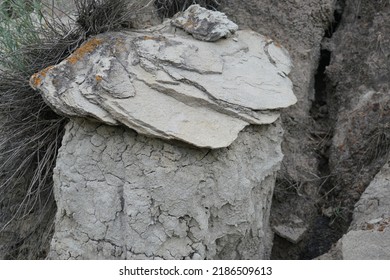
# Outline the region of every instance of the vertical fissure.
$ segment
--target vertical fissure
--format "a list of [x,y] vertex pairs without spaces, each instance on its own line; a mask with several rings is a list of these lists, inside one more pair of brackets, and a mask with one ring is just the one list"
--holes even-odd
[[[335,221],[333,213],[328,213],[327,210],[332,201],[331,193],[334,188],[332,180],[332,171],[329,165],[330,149],[335,123],[334,119],[331,112],[337,111],[337,108],[333,108],[332,95],[332,90],[326,72],[327,66],[331,64],[332,50],[330,43],[333,35],[337,30],[342,19],[345,4],[345,0],[338,0],[334,7],[333,16],[333,20],[325,31],[323,36],[323,40],[317,67],[314,77],[314,99],[310,111],[310,115],[313,121],[308,129],[310,132],[310,137],[314,142],[312,154],[316,159],[318,164],[315,176],[310,184],[315,190],[308,199],[313,200],[313,205],[314,214],[307,214],[307,231],[300,241],[295,244],[275,234],[274,245],[271,259],[313,259],[329,251],[332,245],[341,237],[344,232]],[[296,182],[290,178],[283,178],[282,182],[276,183],[288,185],[281,188],[286,189],[292,189],[297,191],[297,195],[302,196],[299,191],[306,182]],[[283,253],[284,248],[289,253]]]
[[333,89],[329,86],[328,79],[326,75],[326,68],[330,65],[332,52],[327,46],[326,42],[330,40],[339,27],[342,17],[345,5],[345,0],[340,0],[336,2],[334,13],[334,19],[325,32],[323,41],[324,43],[320,52],[320,58],[317,70],[314,79],[315,96],[310,113],[314,121],[314,129],[318,143],[317,148],[315,152],[318,158],[318,175],[321,179],[321,183],[318,190],[317,214],[312,223],[306,243],[298,258],[301,259],[313,259],[329,251],[331,247],[344,233],[344,227],[342,227],[336,222],[332,207],[329,206],[334,204],[331,194],[335,187],[331,178],[333,173],[329,165],[330,147],[334,132],[335,122],[329,112],[337,111],[337,108],[329,108],[335,104],[329,102]]

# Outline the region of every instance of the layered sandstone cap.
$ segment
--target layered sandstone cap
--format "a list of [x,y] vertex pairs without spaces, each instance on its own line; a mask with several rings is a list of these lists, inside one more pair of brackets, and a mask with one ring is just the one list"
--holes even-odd
[[[32,76],[31,86],[39,90],[45,100],[56,112],[71,117],[91,117],[105,123],[113,125],[122,124],[135,130],[139,133],[168,140],[173,139],[183,141],[199,147],[218,148],[229,146],[237,137],[239,132],[250,124],[259,125],[273,123],[279,116],[279,110],[297,102],[292,90],[292,84],[288,76],[292,65],[287,51],[279,45],[268,38],[249,30],[236,31],[237,26],[219,12],[210,11],[195,5],[173,19],[151,29],[100,34],[87,41],[67,59]],[[207,37],[206,30],[213,35]]]

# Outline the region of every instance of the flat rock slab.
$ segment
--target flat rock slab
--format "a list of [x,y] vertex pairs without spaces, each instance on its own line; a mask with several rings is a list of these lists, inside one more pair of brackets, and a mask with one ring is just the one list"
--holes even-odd
[[252,31],[237,31],[234,38],[222,39],[214,43],[196,40],[184,31],[174,29],[168,22],[153,29],[134,32],[108,33],[92,38],[84,44],[67,59],[32,76],[31,86],[39,90],[46,102],[58,113],[72,117],[92,117],[110,125],[122,124],[145,135],[169,140],[173,139],[183,141],[199,147],[216,148],[227,147],[236,139],[239,132],[249,124],[268,124],[274,122],[279,116],[279,109],[287,107],[297,102],[292,90],[292,84],[287,76],[291,68],[291,62],[286,50],[265,37]]

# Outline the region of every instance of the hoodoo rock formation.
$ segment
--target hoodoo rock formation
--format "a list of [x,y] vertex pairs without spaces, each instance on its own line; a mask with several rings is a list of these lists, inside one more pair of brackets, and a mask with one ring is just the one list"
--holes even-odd
[[[307,0],[285,1],[263,0],[157,0],[41,1],[45,4],[38,12],[48,16],[48,23],[58,26],[70,25],[62,38],[49,38],[49,48],[25,46],[33,68],[16,83],[7,83],[7,90],[1,89],[0,145],[3,165],[0,171],[0,259],[344,259],[389,259],[389,218],[390,94],[390,2],[366,0]],[[33,65],[41,60],[34,50],[50,54],[62,53],[61,58]],[[47,169],[28,164],[21,168],[19,164],[25,158],[49,164]],[[47,123],[47,130],[56,137],[55,142],[30,123]],[[14,96],[23,99],[22,105],[14,106]],[[67,50],[64,54],[60,47],[64,38]],[[62,121],[52,127],[51,117]],[[24,201],[33,202],[37,209],[25,205]],[[35,71],[29,82],[36,91],[24,84]],[[43,100],[61,116],[54,114]],[[38,106],[30,106],[31,97]],[[36,189],[32,178],[39,180]],[[35,9],[28,8],[27,17]],[[101,14],[109,15],[102,22]],[[13,5],[18,1],[4,1]]]
[[[270,256],[273,236],[269,221],[269,215],[276,173],[282,160],[281,143],[283,133],[278,118],[280,109],[288,107],[296,102],[288,75],[292,66],[287,51],[273,40],[251,31],[235,31],[235,25],[219,12],[211,12],[193,5],[180,17],[180,23],[187,27],[192,25],[183,23],[186,17],[193,26],[183,31],[167,22],[152,29],[103,34],[92,38],[61,63],[43,70],[31,77],[31,85],[39,90],[45,100],[56,112],[71,117],[60,149],[54,176],[54,189],[58,209],[49,259],[111,259],[264,259]],[[221,20],[220,24],[213,23],[207,29],[212,36],[198,39],[208,19]],[[180,15],[175,18],[177,27]]]

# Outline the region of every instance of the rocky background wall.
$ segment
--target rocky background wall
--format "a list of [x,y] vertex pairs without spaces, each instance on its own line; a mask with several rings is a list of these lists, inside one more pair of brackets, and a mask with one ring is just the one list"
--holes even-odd
[[[332,38],[323,45],[330,54],[330,64],[325,71],[327,87],[324,93],[328,104],[330,121],[334,126],[334,133],[329,152],[329,169],[331,173],[331,180],[333,199],[340,203],[331,207],[343,219],[349,222],[353,218],[347,234],[338,244],[344,243],[342,253],[338,257],[349,259],[390,259],[390,254],[386,243],[388,239],[388,211],[384,209],[389,202],[388,187],[386,183],[388,179],[389,133],[389,115],[390,47],[389,25],[390,9],[390,3],[385,1],[346,1],[343,15],[339,27]],[[348,222],[344,226],[344,232],[348,230]]]
[[275,232],[279,235],[274,239],[273,258],[312,258],[326,251],[347,229],[351,220],[354,205],[379,169],[388,159],[387,97],[389,92],[389,25],[390,5],[388,1],[292,1],[285,3],[273,1],[244,1],[243,5],[228,1],[224,10],[239,22],[280,41],[291,52],[295,67],[291,73],[295,93],[300,101],[283,114],[283,123],[286,131],[283,146],[284,158],[282,170],[279,174],[271,214]]
[[[320,80],[316,75],[320,72],[321,49],[321,45],[325,36],[330,36],[340,9],[340,3],[332,0],[282,1],[225,1],[222,10],[238,22],[241,27],[248,27],[268,36],[284,45],[288,50],[292,57],[294,67],[290,75],[298,102],[284,112],[282,118],[284,127],[286,131],[283,143],[284,160],[278,178],[272,208],[271,218],[277,234],[274,244],[273,258],[289,259],[294,258],[310,258],[318,254],[332,243],[332,230],[328,228],[326,219],[319,213],[319,209],[324,183],[328,175],[323,173],[324,164],[327,160],[326,152],[331,138],[331,127],[322,124],[315,116],[316,99],[321,98],[319,93],[321,89]],[[314,240],[316,236],[320,236],[318,241]],[[320,110],[326,111],[326,106]]]

